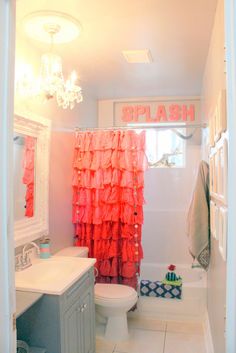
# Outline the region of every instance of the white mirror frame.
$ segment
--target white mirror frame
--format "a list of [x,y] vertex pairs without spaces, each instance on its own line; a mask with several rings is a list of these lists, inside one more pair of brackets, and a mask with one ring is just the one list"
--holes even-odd
[[17,111],[14,115],[14,132],[34,137],[37,139],[35,158],[35,189],[34,198],[35,196],[34,205],[34,216],[30,218],[26,218],[14,222],[14,230],[15,248],[26,243],[37,239],[45,235],[48,235],[49,229],[49,206],[48,202],[49,196],[49,154],[50,138],[51,122],[45,118],[29,113]]

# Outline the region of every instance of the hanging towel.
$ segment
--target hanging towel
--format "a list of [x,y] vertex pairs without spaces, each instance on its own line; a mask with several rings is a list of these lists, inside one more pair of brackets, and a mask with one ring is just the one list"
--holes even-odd
[[193,258],[197,260],[201,267],[207,270],[209,265],[210,257],[210,227],[209,220],[210,222],[209,205],[209,166],[205,161],[201,161],[199,167],[195,188],[189,210],[188,214],[187,223],[187,232],[189,239],[189,251]]

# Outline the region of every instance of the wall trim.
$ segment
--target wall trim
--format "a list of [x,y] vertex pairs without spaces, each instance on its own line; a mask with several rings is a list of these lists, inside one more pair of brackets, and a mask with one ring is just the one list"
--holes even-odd
[[209,318],[208,314],[208,310],[205,315],[203,324],[204,334],[205,341],[206,353],[214,353],[214,349],[212,336],[211,331]]
[[236,353],[236,337],[235,333],[236,329],[236,284],[235,280],[236,272],[236,259],[235,255],[236,247],[236,240],[235,236],[236,224],[236,219],[235,215],[236,203],[235,195],[236,189],[235,181],[236,171],[236,157],[235,153],[236,145],[236,101],[235,99],[236,93],[236,15],[236,0],[225,0],[225,21],[226,43],[226,59],[227,81],[227,105],[228,127],[229,132],[228,171],[228,191],[228,228],[227,251],[227,276],[226,291],[227,295],[226,304],[226,353]]

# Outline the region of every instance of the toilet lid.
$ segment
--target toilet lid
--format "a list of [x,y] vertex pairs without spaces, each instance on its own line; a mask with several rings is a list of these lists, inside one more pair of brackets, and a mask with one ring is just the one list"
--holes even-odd
[[113,284],[105,284],[101,283],[103,284],[95,284],[95,293],[96,297],[105,298],[116,299],[120,299],[129,297],[134,295],[136,292],[134,289],[130,287],[125,285]]

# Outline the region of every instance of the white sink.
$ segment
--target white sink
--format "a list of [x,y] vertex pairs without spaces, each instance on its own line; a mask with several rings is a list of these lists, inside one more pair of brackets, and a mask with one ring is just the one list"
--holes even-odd
[[15,272],[15,279],[16,289],[20,290],[38,292],[47,294],[51,294],[60,295],[74,283],[86,272],[95,264],[96,260],[88,258],[68,257],[60,257],[56,256],[48,259],[42,260],[38,260],[34,263],[28,268],[19,272]]

